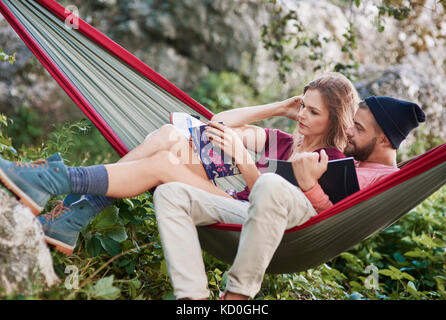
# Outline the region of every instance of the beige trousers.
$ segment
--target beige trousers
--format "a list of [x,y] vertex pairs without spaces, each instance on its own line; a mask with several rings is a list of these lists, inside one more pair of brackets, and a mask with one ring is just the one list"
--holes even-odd
[[271,173],[265,173],[260,176],[252,188],[249,198],[249,203],[208,193],[200,189],[178,182],[172,182],[158,186],[154,194],[154,205],[161,239],[169,275],[174,289],[174,293],[177,299],[189,297],[194,299],[207,298],[209,294],[206,274],[196,227],[198,225],[209,225],[217,222],[226,223],[243,224],[237,254],[232,266],[228,272],[228,280],[226,290],[252,297],[256,295],[260,289],[265,271],[269,264],[273,255],[280,243],[285,230],[304,223],[316,213],[311,204],[300,189],[294,186],[278,175]]

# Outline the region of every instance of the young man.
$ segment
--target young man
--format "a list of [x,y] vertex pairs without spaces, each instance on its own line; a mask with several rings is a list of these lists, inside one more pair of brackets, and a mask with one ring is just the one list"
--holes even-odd
[[[286,229],[302,224],[321,210],[331,205],[317,182],[327,167],[327,156],[323,151],[319,162],[317,154],[309,153],[297,155],[293,162],[294,171],[302,190],[292,185],[278,175],[268,173],[260,176],[254,184],[248,203],[208,192],[203,189],[179,182],[164,183],[154,193],[154,204],[169,273],[177,298],[204,298],[208,297],[207,280],[195,226],[223,222],[244,224],[237,256],[228,274],[228,284],[226,298],[247,298],[256,294],[260,288],[264,273]],[[424,113],[416,104],[387,97],[370,97],[365,100],[367,107],[362,106],[356,115],[355,126],[349,129],[350,144],[346,151],[358,156],[358,178],[362,189],[381,177],[396,171],[396,149],[409,132],[424,120]],[[56,154],[43,162],[31,163],[12,163],[0,158],[0,178],[7,186],[23,194],[44,205],[49,196],[73,192],[112,196],[108,187],[107,173],[104,166],[87,170],[80,168],[66,168]],[[90,220],[97,210],[92,210],[81,200],[73,203],[73,213],[66,214],[65,225],[76,226]],[[138,174],[139,180],[146,180]]]
[[[255,182],[249,197],[249,202],[239,202],[216,196],[178,182],[172,182],[159,186],[154,193],[154,202],[160,234],[169,272],[176,297],[196,299],[208,297],[207,280],[195,225],[205,225],[218,222],[243,224],[237,254],[228,274],[227,286],[223,299],[247,299],[256,295],[260,288],[265,271],[283,236],[285,230],[302,224],[316,214],[332,205],[328,198],[317,182],[327,167],[327,156],[322,152],[320,161],[318,153],[300,153],[293,160],[293,169],[300,188],[294,186],[278,175],[271,173],[262,174]],[[363,189],[397,170],[396,161],[396,150],[412,129],[425,120],[424,112],[416,104],[387,97],[369,97],[362,102],[355,116],[354,126],[348,129],[349,143],[345,151],[346,156],[355,156],[359,186]]]

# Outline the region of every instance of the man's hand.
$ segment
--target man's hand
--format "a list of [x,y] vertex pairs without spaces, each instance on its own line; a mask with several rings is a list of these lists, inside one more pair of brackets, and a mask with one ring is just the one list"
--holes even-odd
[[297,154],[291,160],[294,174],[297,181],[301,190],[305,192],[309,190],[315,186],[319,179],[324,173],[327,169],[328,161],[328,157],[325,150],[321,150],[320,155],[320,162],[319,159],[319,154],[315,152],[311,153],[306,152]]

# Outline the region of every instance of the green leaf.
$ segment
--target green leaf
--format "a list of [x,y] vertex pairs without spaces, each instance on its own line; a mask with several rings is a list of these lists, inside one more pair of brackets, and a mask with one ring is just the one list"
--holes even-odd
[[98,229],[105,228],[117,225],[122,225],[122,221],[120,221],[120,219],[118,215],[118,211],[117,207],[113,206],[111,206],[106,209],[96,218],[97,220],[95,225],[95,229]]
[[436,239],[434,239],[430,236],[426,234],[423,234],[420,236],[413,237],[413,240],[418,243],[423,245],[429,248],[443,247],[445,245]]
[[164,300],[175,300],[176,298],[173,292],[173,290],[172,290],[168,292],[161,298]]
[[163,275],[168,276],[166,261],[164,260],[162,260],[160,267],[160,271]]
[[120,295],[121,292],[119,288],[113,286],[114,277],[112,274],[111,276],[103,278],[97,281],[96,283],[89,293],[90,293],[91,297],[95,299],[109,300],[113,300],[117,299]]
[[128,237],[126,231],[124,227],[118,227],[114,228],[105,232],[106,236],[120,243],[126,240],[127,240]]
[[91,236],[86,239],[86,247],[87,253],[89,257],[95,257],[99,255],[101,250],[101,243],[99,239],[95,236],[91,237]]
[[438,276],[434,277],[435,282],[436,280],[437,286],[439,291],[445,291],[445,286],[446,280],[445,282],[445,277],[441,276]]
[[109,255],[113,256],[118,255],[121,251],[121,247],[120,243],[116,241],[105,236],[100,236],[99,239],[101,243],[102,246]]
[[402,263],[406,261],[404,257],[399,253],[395,253],[393,256],[396,261]]
[[411,281],[409,281],[407,285],[407,291],[411,294],[417,297],[419,297],[419,294],[416,288],[414,283]]
[[127,204],[127,205],[133,209],[135,207],[133,203],[130,199],[124,198],[126,199],[122,199],[123,202]]
[[404,253],[404,257],[405,256],[413,258],[426,258],[432,256],[427,252],[425,252],[425,251],[418,248],[415,248],[414,250]]

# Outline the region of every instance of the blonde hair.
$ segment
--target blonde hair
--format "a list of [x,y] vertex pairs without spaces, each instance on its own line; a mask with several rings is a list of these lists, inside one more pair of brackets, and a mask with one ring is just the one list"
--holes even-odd
[[[303,90],[303,95],[309,90],[318,90],[321,95],[325,105],[329,113],[329,126],[323,141],[326,147],[334,147],[343,151],[347,144],[347,136],[346,132],[349,127],[353,125],[353,118],[358,106],[360,99],[356,89],[351,82],[343,74],[333,72],[325,74],[306,85]],[[299,126],[297,125],[293,133],[294,138],[293,149],[293,153],[299,145],[302,138],[298,132]]]

